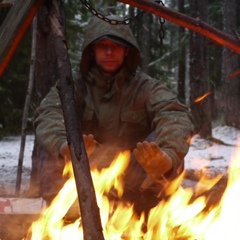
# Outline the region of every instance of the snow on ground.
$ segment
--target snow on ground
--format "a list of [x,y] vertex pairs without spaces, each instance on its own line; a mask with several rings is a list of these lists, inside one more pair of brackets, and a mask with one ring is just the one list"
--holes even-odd
[[189,152],[185,158],[185,168],[208,174],[211,176],[215,176],[221,173],[227,174],[227,170],[232,158],[236,152],[240,144],[239,139],[240,141],[240,131],[232,127],[224,126],[219,126],[212,130],[212,137],[218,141],[212,141],[203,139],[198,135],[193,136]]
[[[16,183],[17,172],[21,137],[19,136],[13,136],[11,137],[7,137],[0,141],[0,193],[5,189],[11,189],[9,194],[14,193],[14,190]],[[32,164],[31,159],[32,152],[33,148],[34,136],[29,134],[26,138],[25,148],[24,155],[22,173],[22,178],[21,193],[27,189],[30,177]]]
[[[219,144],[213,141],[202,139],[199,135],[195,135],[192,139],[190,149],[185,159],[185,168],[194,171],[204,173],[209,173],[215,175],[221,173],[226,173],[232,156],[236,151],[238,142],[240,138],[240,130],[226,126],[220,126],[213,129],[213,137],[219,140]],[[16,183],[16,181],[20,144],[20,136],[14,136],[12,137],[7,137],[1,140],[0,141],[0,189],[11,189],[13,194]],[[21,192],[27,190],[31,171],[31,156],[33,147],[34,135],[28,135],[26,139],[23,166]]]

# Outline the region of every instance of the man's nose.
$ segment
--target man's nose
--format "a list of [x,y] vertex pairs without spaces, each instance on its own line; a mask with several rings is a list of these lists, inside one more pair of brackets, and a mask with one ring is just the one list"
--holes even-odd
[[114,46],[106,46],[105,50],[107,54],[108,53],[109,55],[109,53],[113,53],[114,51]]

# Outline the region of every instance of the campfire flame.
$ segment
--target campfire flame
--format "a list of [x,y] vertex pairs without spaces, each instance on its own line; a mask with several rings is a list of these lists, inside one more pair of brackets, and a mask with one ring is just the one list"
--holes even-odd
[[[216,205],[206,209],[207,203],[207,197],[200,194],[207,191],[218,182],[222,175],[210,180],[205,177],[200,180],[195,189],[191,188],[183,188],[181,185],[184,175],[173,181],[166,188],[166,194],[169,196],[167,200],[162,200],[155,208],[151,209],[147,223],[147,232],[142,232],[142,226],[145,220],[143,214],[140,218],[134,215],[132,204],[124,203],[114,203],[108,200],[104,193],[109,192],[113,187],[120,198],[123,191],[121,179],[122,173],[129,163],[130,153],[126,152],[120,153],[114,160],[110,167],[101,171],[92,170],[92,175],[103,228],[104,238],[107,240],[116,240],[125,239],[134,240],[138,239],[151,240],[210,240],[240,239],[240,230],[239,226],[240,206],[240,150],[232,159],[232,163],[228,170],[228,184],[220,202]],[[83,230],[81,226],[81,217],[71,224],[64,224],[64,217],[67,212],[77,197],[75,182],[72,171],[71,165],[69,162],[64,171],[72,176],[66,183],[49,207],[42,213],[40,218],[32,224],[26,239],[31,240],[49,239],[53,240],[78,239],[83,239]]]

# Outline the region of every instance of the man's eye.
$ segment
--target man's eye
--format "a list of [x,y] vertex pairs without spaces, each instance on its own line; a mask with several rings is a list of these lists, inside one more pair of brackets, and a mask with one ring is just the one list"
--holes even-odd
[[101,48],[106,48],[108,46],[105,44],[101,43],[96,45],[98,46],[96,47]]
[[110,48],[111,49],[115,49],[123,46],[119,45],[120,44],[112,44],[100,43],[96,43],[96,45],[95,46],[100,49],[106,49]]

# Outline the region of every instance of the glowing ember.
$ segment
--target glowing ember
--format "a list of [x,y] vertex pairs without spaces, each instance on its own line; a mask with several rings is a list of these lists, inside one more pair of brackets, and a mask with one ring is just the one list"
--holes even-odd
[[200,102],[210,95],[214,93],[211,92],[209,92],[203,95],[204,96],[199,97],[193,101],[196,103]]
[[[167,240],[171,239],[186,240],[240,239],[239,217],[240,215],[240,160],[240,150],[232,160],[231,166],[229,169],[229,179],[227,188],[220,203],[206,210],[207,200],[205,196],[200,196],[203,192],[208,191],[222,176],[210,180],[205,177],[199,182],[195,189],[189,188],[184,189],[180,185],[184,176],[182,175],[166,187],[166,192],[169,197],[168,200],[161,201],[160,204],[151,210],[149,216],[147,223],[147,233],[142,232],[141,228],[144,221],[144,216],[136,217],[130,204],[109,201],[105,195],[114,188],[120,197],[123,191],[121,181],[121,174],[128,165],[130,153],[126,152],[120,154],[109,168],[102,171],[92,170],[92,175],[102,222],[103,230],[105,239],[113,240],[126,239]],[[64,171],[72,176],[66,183],[53,202],[52,205],[45,210],[38,221],[33,223],[26,239],[33,240],[51,239],[58,240],[72,239],[83,239],[83,232],[80,218],[68,225],[64,224],[63,218],[77,197],[74,178],[73,177],[71,168],[67,167]]]

